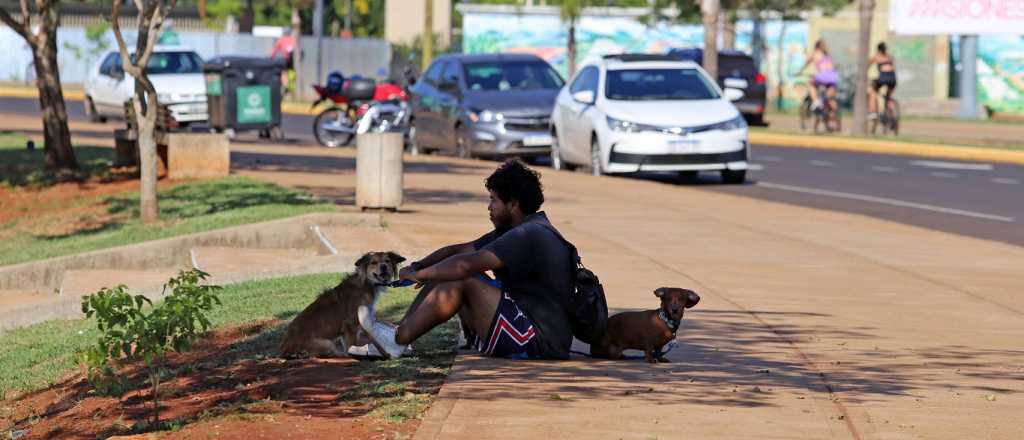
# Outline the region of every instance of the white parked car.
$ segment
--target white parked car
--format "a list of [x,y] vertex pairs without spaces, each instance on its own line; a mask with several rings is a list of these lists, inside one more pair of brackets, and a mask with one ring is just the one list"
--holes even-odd
[[[162,104],[167,104],[174,118],[182,125],[209,120],[206,99],[206,86],[203,74],[203,60],[196,52],[184,48],[165,46],[156,46],[147,66],[148,76],[158,95],[158,101]],[[123,69],[120,54],[113,50],[100,59],[90,70],[85,83],[85,112],[93,122],[103,122],[109,117],[123,118],[124,114],[124,103],[130,100],[134,91],[135,81],[126,75]]]
[[553,118],[552,164],[557,169],[588,165],[595,175],[644,171],[677,171],[683,176],[694,176],[700,170],[719,170],[726,183],[742,183],[745,179],[749,156],[747,126],[741,114],[731,102],[742,97],[742,91],[727,88],[725,94],[697,64],[668,56],[623,54],[610,56],[583,65],[570,83],[562,89],[556,101]]

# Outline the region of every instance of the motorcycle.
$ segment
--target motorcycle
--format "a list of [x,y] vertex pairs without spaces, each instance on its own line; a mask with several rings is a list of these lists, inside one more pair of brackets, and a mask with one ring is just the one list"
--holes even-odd
[[408,108],[406,91],[397,85],[389,82],[376,83],[373,79],[354,78],[347,80],[342,79],[340,74],[332,73],[328,78],[327,84],[313,86],[320,98],[312,104],[313,109],[325,101],[329,101],[331,106],[318,114],[314,121],[314,135],[321,145],[332,148],[349,144],[356,134],[375,132],[402,131],[408,124]]

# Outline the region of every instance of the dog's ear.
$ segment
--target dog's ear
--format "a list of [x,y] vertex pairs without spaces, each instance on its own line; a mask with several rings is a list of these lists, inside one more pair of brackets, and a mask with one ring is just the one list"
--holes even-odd
[[362,269],[366,267],[366,266],[369,262],[371,258],[371,253],[367,253],[362,256],[355,262],[355,266],[360,269]]
[[390,261],[396,266],[401,263],[407,260],[406,259],[406,258],[394,252],[387,252],[387,256]]
[[686,290],[686,301],[685,308],[691,308],[695,306],[700,300],[700,298],[698,294],[690,290]]
[[664,287],[660,287],[662,288],[659,288],[654,291],[654,295],[659,298],[661,298],[667,293],[670,288]]

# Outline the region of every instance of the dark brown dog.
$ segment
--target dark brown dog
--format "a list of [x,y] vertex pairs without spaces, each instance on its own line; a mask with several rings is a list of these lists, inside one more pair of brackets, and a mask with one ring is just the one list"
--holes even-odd
[[591,347],[591,356],[612,359],[621,359],[623,350],[628,349],[644,350],[645,362],[670,362],[663,356],[655,357],[655,352],[675,338],[684,313],[684,309],[691,308],[699,302],[700,298],[695,292],[686,289],[662,287],[654,291],[655,296],[661,298],[661,308],[652,310],[619,313],[609,318],[607,331],[600,343]]
[[[356,268],[355,272],[345,277],[338,286],[323,292],[290,323],[280,347],[281,357],[313,356],[318,357],[338,357],[347,356],[347,349],[355,344],[360,330],[357,313],[358,306],[371,305],[374,309],[379,296],[387,289],[386,284],[394,280],[398,273],[398,265],[406,259],[393,252],[372,252],[364,255],[355,263]],[[343,346],[339,348],[334,340],[341,336]]]

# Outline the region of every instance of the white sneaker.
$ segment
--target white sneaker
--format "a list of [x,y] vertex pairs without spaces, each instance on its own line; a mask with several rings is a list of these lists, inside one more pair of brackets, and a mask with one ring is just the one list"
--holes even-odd
[[375,346],[378,348],[385,358],[391,359],[400,357],[407,347],[399,344],[395,341],[396,329],[384,323],[377,322],[375,317],[370,307],[363,305],[358,308],[357,313],[359,320],[361,326]]
[[[373,344],[364,344],[366,345],[348,347],[350,348],[346,351],[350,357],[358,359],[366,359],[370,360],[375,359],[384,359],[385,357],[377,347]],[[412,353],[412,345],[406,347],[403,355],[408,355]]]

